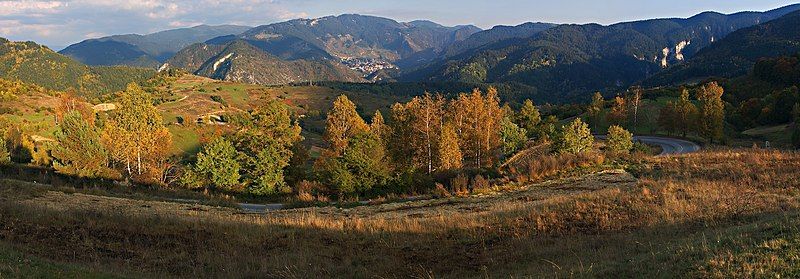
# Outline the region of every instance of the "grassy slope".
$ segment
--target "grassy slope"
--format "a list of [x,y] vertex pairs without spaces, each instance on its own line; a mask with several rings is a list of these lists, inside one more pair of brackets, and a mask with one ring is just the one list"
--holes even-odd
[[615,176],[603,176],[598,179],[575,178],[530,186],[528,194],[462,198],[348,209],[325,208],[283,211],[265,215],[241,215],[227,209],[122,200],[107,201],[99,197],[45,193],[13,194],[25,190],[6,185],[0,186],[0,215],[1,237],[20,246],[21,251],[54,260],[83,264],[98,264],[105,268],[135,273],[162,273],[179,277],[224,277],[233,275],[247,277],[300,277],[311,273],[327,277],[385,277],[404,276],[433,277],[520,277],[525,275],[553,277],[776,277],[796,277],[800,271],[798,260],[800,207],[797,169],[800,165],[800,154],[742,149],[649,159],[629,168],[640,179],[633,183]]
[[[338,95],[345,94],[359,106],[363,116],[368,118],[378,109],[386,111],[392,103],[407,100],[403,97],[387,96],[381,96],[373,94],[348,92],[319,86],[264,86],[220,81],[189,75],[185,75],[161,89],[168,92],[172,101],[158,105],[165,123],[169,124],[175,138],[174,143],[176,152],[190,155],[197,151],[200,143],[201,135],[210,129],[225,128],[194,125],[195,121],[198,116],[209,114],[216,114],[221,115],[245,111],[256,108],[270,100],[279,100],[290,106],[297,115],[315,115],[305,118],[303,124],[305,131],[304,135],[310,145],[320,145],[321,132],[324,128],[324,114],[331,106],[333,101]],[[178,116],[185,119],[189,125],[174,125]],[[219,96],[224,102],[219,102],[212,100],[212,96]]]
[[21,253],[8,244],[0,242],[0,278],[124,278],[105,272],[98,272],[88,268],[76,265],[57,263]]

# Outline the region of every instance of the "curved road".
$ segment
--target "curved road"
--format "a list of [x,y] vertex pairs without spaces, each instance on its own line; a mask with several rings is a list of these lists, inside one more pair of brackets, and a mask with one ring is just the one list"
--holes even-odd
[[655,145],[662,147],[662,152],[659,156],[691,153],[696,152],[700,150],[700,146],[696,143],[684,140],[678,139],[661,137],[649,136],[636,136],[632,139],[646,144]]

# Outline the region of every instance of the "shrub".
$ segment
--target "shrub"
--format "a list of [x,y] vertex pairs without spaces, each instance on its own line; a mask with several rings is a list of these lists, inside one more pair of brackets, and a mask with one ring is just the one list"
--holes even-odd
[[481,175],[476,175],[473,179],[472,183],[472,187],[473,191],[480,191],[488,189],[490,185],[487,179],[486,179]]
[[632,134],[628,131],[621,127],[616,125],[612,125],[614,126],[609,127],[608,132],[606,145],[606,149],[609,153],[622,154],[626,154],[630,152],[633,147]]
[[562,132],[560,136],[556,141],[554,145],[558,153],[577,154],[591,150],[594,142],[594,138],[587,124],[583,122],[580,118],[577,118],[568,125],[562,128]]
[[451,197],[451,195],[449,191],[440,183],[436,183],[435,185],[435,189],[434,190],[433,195],[438,198],[444,198]]
[[457,195],[463,195],[469,193],[469,179],[464,173],[457,175],[455,178],[451,179],[450,183],[451,191]]

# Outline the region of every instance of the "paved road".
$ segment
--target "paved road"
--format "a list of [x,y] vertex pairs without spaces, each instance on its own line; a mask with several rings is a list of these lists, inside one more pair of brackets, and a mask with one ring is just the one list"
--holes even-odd
[[646,144],[662,146],[663,152],[658,156],[681,154],[691,153],[696,152],[700,150],[700,146],[695,143],[689,141],[678,139],[661,137],[647,136],[635,136],[634,139],[635,141],[639,141]]
[[[632,140],[637,141],[651,145],[657,145],[662,147],[662,153],[657,156],[684,154],[696,152],[700,150],[700,146],[696,143],[680,139],[652,136],[634,136]],[[595,135],[595,138],[601,139],[605,139],[607,137],[604,135]]]

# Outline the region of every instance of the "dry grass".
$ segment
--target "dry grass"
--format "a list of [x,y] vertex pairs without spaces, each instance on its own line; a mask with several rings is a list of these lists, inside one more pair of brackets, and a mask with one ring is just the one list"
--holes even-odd
[[[511,276],[604,277],[671,277],[702,276],[747,277],[768,274],[797,274],[797,232],[798,210],[800,154],[776,151],[734,150],[650,159],[634,172],[638,180],[621,171],[588,175],[531,185],[522,191],[483,197],[462,197],[346,209],[324,208],[281,211],[265,215],[243,215],[233,210],[202,206],[188,208],[163,203],[122,200],[106,201],[98,197],[73,195],[55,198],[37,191],[8,198],[0,205],[0,238],[25,252],[50,259],[136,274],[159,274],[174,277],[268,277],[292,278],[307,277],[504,277]],[[761,250],[761,246],[776,247],[791,258],[778,260]],[[17,192],[20,187],[6,184],[6,192]]]

